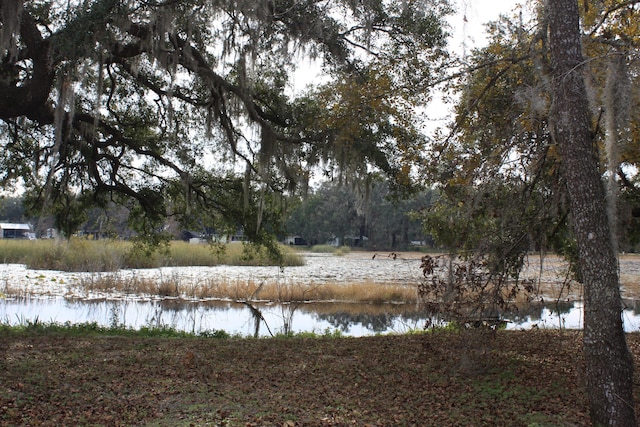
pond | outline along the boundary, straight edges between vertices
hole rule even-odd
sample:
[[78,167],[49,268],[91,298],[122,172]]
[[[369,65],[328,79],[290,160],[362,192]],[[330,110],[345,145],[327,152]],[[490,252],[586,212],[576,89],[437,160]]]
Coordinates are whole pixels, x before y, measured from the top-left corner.
[[[260,311],[262,319],[256,320],[255,310],[243,303],[228,301],[175,298],[94,292],[88,292],[77,284],[92,274],[28,270],[23,265],[3,264],[0,268],[0,324],[23,324],[36,322],[77,323],[94,322],[102,326],[149,327],[169,327],[193,333],[213,332],[220,329],[232,335],[251,336],[269,336],[277,333],[296,332],[314,332],[320,334],[337,331],[346,336],[363,336],[381,333],[400,333],[423,328],[430,319],[414,304],[366,304],[327,302],[279,304],[273,303],[253,303],[253,308]],[[116,274],[162,278],[170,275],[184,282],[201,281],[213,276],[230,280],[271,280],[320,283],[330,282],[335,283],[416,283],[420,280],[419,257],[406,255],[402,258],[356,253],[339,257],[327,255],[305,254],[306,266],[281,269],[274,267],[230,267],[172,268],[121,271]],[[551,304],[535,303],[517,313],[504,314],[509,329],[550,328],[562,327],[574,329],[582,327],[582,305],[578,300]],[[628,298],[625,302],[624,322],[626,331],[640,331],[640,302]]]
[[[124,326],[137,329],[144,327],[170,327],[183,331],[199,333],[223,330],[232,335],[251,336],[257,335],[264,336],[288,332],[314,332],[320,334],[337,331],[346,336],[363,336],[384,333],[401,333],[423,328],[428,317],[415,306],[325,303],[285,304],[257,304],[263,318],[256,325],[256,319],[249,307],[241,303],[217,301],[195,302],[173,299],[143,300],[139,299],[95,300],[67,299],[63,297],[16,297],[0,299],[0,322],[7,324],[22,324],[37,322],[75,323],[94,322],[102,326]],[[525,313],[506,315],[508,329],[558,328],[578,329],[582,327],[582,304],[578,302],[565,302],[558,304],[532,304]],[[640,302],[624,310],[624,324],[627,331],[640,331]]]

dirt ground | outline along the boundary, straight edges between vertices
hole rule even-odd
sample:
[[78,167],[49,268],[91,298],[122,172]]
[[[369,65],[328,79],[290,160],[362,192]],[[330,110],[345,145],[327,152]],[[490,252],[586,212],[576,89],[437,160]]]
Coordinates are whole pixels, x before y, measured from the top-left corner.
[[[583,381],[583,363],[579,331],[447,331],[417,335],[341,338],[239,339],[118,337],[98,335],[78,336],[67,333],[19,333],[0,330],[0,426],[65,426],[69,425],[116,426],[472,426],[589,426]],[[640,355],[640,334],[629,334],[628,340],[637,362]]]

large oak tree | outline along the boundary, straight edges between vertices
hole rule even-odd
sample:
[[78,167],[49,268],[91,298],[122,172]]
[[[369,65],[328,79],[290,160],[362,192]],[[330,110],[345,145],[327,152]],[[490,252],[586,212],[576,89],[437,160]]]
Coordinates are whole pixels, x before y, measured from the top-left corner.
[[[378,169],[401,181],[408,173],[407,164],[421,140],[411,122],[411,111],[434,75],[437,64],[445,58],[442,19],[450,11],[445,0],[405,2],[330,0],[228,1],[224,0],[148,1],[93,0],[76,1],[0,0],[0,182],[5,186],[20,183],[32,208],[56,212],[59,228],[73,233],[87,206],[115,201],[129,205],[132,220],[141,232],[154,232],[169,214],[185,222],[199,222],[209,226],[243,227],[249,236],[260,241],[277,225],[278,196],[304,183],[315,166],[329,175],[346,172],[351,179]],[[295,91],[295,72],[311,64],[329,77],[322,88],[314,91]]]

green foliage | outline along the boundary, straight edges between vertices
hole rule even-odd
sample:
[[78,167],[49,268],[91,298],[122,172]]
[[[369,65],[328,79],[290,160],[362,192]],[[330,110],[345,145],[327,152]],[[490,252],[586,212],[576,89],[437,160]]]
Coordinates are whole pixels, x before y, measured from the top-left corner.
[[34,335],[47,335],[55,334],[69,336],[85,337],[90,336],[113,336],[153,338],[193,338],[197,337],[223,339],[227,339],[231,337],[228,333],[222,330],[203,331],[203,332],[196,334],[180,331],[170,327],[143,327],[139,329],[135,329],[118,326],[113,326],[107,327],[101,326],[94,322],[88,323],[75,323],[67,322],[63,323],[53,322],[43,322],[36,318],[34,321],[25,321],[15,326],[4,323],[0,323],[0,332],[5,334]]
[[133,239],[132,244],[128,249],[124,255],[125,264],[137,268],[149,268],[158,264],[156,257],[168,257],[170,253],[170,237],[164,233],[150,232],[142,236],[137,236]]
[[312,252],[319,253],[333,253],[338,249],[334,246],[330,245],[315,245],[310,248],[311,253]]
[[214,330],[212,331],[204,331],[199,333],[198,336],[205,338],[209,338],[228,339],[233,337],[227,332],[223,330]]
[[7,222],[18,223],[25,221],[25,211],[23,202],[22,198],[10,197],[0,197],[0,219]]
[[279,333],[273,336],[278,339],[315,339],[326,338],[333,339],[344,338],[344,336],[339,329],[334,329],[327,327],[322,333],[318,333],[314,331],[309,332],[307,331],[299,332]]
[[326,183],[309,195],[291,210],[286,226],[288,233],[301,236],[310,244],[316,246],[337,238],[341,245],[355,245],[377,250],[398,250],[409,249],[411,240],[426,241],[421,225],[421,217],[415,214],[430,206],[432,191],[421,191],[409,194],[395,194],[389,188],[390,182],[382,180],[374,180],[362,187]]
[[462,325],[457,321],[453,320],[453,321],[446,322],[442,324],[434,324],[424,330],[428,333],[443,333],[447,334],[458,333],[461,331]]
[[480,183],[475,186],[451,185],[443,189],[439,197],[431,208],[422,212],[424,221],[425,232],[433,236],[439,247],[464,258],[476,256],[482,256],[492,272],[502,271],[509,275],[516,276],[522,264],[523,258],[529,251],[554,251],[564,254],[568,254],[564,249],[571,243],[572,235],[567,220],[566,208],[558,204],[553,195],[544,188],[531,188],[528,184],[513,180],[509,182],[505,176],[502,182],[493,181]]
[[426,171],[427,181],[438,184],[438,198],[431,208],[423,211],[425,232],[434,236],[437,245],[455,255],[482,258],[489,270],[517,277],[526,253],[530,251],[555,252],[575,261],[576,252],[569,211],[565,179],[557,147],[549,132],[548,116],[550,104],[548,86],[548,52],[539,34],[527,32],[523,22],[505,18],[490,25],[491,35],[488,46],[472,52],[468,60],[473,71],[462,75],[455,87],[461,98],[456,104],[456,114],[448,135],[441,135],[441,140],[434,144],[435,154]]
[[[516,261],[525,250],[554,251],[572,262],[574,278],[581,279],[576,267],[577,251],[571,225],[572,218],[568,211],[567,187],[574,184],[566,182],[557,145],[549,130],[550,99],[549,72],[551,68],[546,37],[535,23],[543,21],[542,9],[535,9],[530,16],[531,22],[504,17],[489,26],[490,36],[488,45],[470,53],[466,60],[470,72],[460,74],[450,87],[460,95],[454,109],[456,114],[447,133],[441,133],[433,144],[434,156],[425,171],[428,182],[437,184],[439,189],[438,202],[424,215],[426,231],[434,236],[441,247],[464,256],[471,252],[490,256],[496,260],[511,258]],[[602,173],[617,175],[610,199],[614,213],[618,243],[621,250],[629,251],[635,247],[635,220],[631,212],[637,204],[638,184],[635,174],[638,146],[631,135],[638,132],[639,117],[629,113],[640,100],[640,94],[631,88],[637,76],[622,72],[616,79],[622,82],[629,80],[629,89],[612,104],[607,96],[607,80],[612,58],[625,58],[634,48],[628,42],[637,36],[636,26],[623,24],[634,11],[631,5],[620,6],[611,2],[582,2],[586,35],[583,49],[588,56],[589,80],[593,104],[604,108],[591,129],[601,149]],[[620,113],[619,120],[626,124],[615,130],[606,129],[607,114],[614,109]],[[604,150],[607,135],[618,137],[619,160]],[[627,41],[615,46],[604,41],[616,34]]]
[[[3,17],[0,90],[0,184],[7,188],[19,182],[25,189],[32,216],[55,215],[57,228],[68,238],[75,233],[91,208],[116,203],[127,208],[130,226],[142,242],[138,254],[149,254],[145,245],[162,245],[162,232],[169,221],[222,231],[243,230],[247,237],[279,256],[273,236],[283,233],[281,222],[287,199],[306,187],[314,169],[362,182],[373,171],[383,171],[399,185],[408,185],[412,162],[421,157],[424,141],[415,125],[413,107],[424,102],[424,92],[446,58],[443,19],[452,11],[445,0],[402,3],[331,1],[323,5],[316,2],[269,2],[257,6],[242,2],[160,2],[101,0],[70,4],[19,1]],[[292,76],[307,59],[322,63],[319,68],[332,77],[326,86],[292,94]]]
[[67,193],[66,190],[57,185],[36,187],[27,190],[24,199],[24,205],[26,209],[26,214],[31,217],[35,217],[39,216],[45,212],[51,213],[55,219],[55,227],[64,237],[69,238],[79,229],[79,227],[87,218],[86,212],[89,206],[93,206],[98,203],[91,194],[85,193],[80,195]]
[[[240,338],[222,330],[213,330],[203,331],[196,334],[178,330],[169,326],[153,327],[145,326],[136,329],[115,325],[107,327],[101,326],[94,322],[87,323],[55,322],[43,322],[37,318],[33,320],[22,321],[17,325],[11,325],[0,322],[0,333],[7,334],[32,335],[47,335],[56,334],[81,337],[92,336],[112,336],[158,338],[208,338],[221,339]],[[322,333],[312,332],[303,332],[283,334],[276,334],[273,338],[286,339],[311,339],[328,338],[335,339],[344,337],[341,331],[337,329],[326,328]]]

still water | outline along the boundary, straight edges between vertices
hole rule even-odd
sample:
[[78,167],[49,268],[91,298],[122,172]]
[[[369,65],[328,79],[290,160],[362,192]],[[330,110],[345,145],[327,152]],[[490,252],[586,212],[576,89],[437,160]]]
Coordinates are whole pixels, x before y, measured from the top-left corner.
[[[198,302],[171,299],[153,300],[123,299],[115,300],[79,300],[60,297],[7,298],[0,299],[0,322],[7,324],[25,324],[29,322],[83,323],[94,322],[102,326],[124,326],[132,328],[151,327],[169,327],[193,333],[213,332],[221,329],[232,335],[251,336],[257,335],[264,336],[287,332],[314,332],[320,334],[327,332],[339,331],[345,336],[364,336],[382,333],[401,333],[423,328],[428,317],[413,305],[387,305],[322,303],[290,304],[263,304],[255,306],[262,312],[263,319],[257,322],[249,307],[240,303],[216,301]],[[578,302],[566,302],[559,304],[546,305],[538,304],[530,306],[525,313],[515,313],[505,316],[509,321],[507,329],[556,328],[578,329],[582,327],[582,304]],[[624,310],[624,323],[626,331],[640,331],[640,303]]]
[[[345,336],[363,336],[381,333],[400,333],[422,328],[431,319],[414,304],[377,304],[330,303],[264,304],[254,305],[262,315],[262,319],[256,319],[254,310],[242,303],[223,301],[192,301],[183,299],[128,295],[89,293],[78,286],[78,282],[87,278],[88,273],[70,273],[28,270],[23,265],[0,265],[0,324],[25,324],[31,322],[81,323],[94,322],[102,326],[123,326],[131,328],[152,327],[169,327],[194,333],[212,332],[221,329],[232,335],[251,336],[268,336],[279,333],[294,332],[314,332],[320,334],[339,330]],[[344,257],[307,254],[305,266],[281,269],[274,267],[221,267],[137,270],[122,271],[116,274],[163,278],[169,275],[187,283],[202,281],[209,277],[224,277],[230,280],[273,280],[312,283],[336,282],[399,283],[416,283],[419,279],[419,257],[395,259],[383,256],[372,258],[371,254],[354,254]],[[510,329],[548,328],[565,328],[576,329],[582,327],[582,306],[580,302],[564,302],[546,305],[534,304],[519,312],[505,315]],[[629,331],[640,331],[640,301],[626,300],[623,316],[625,329]]]

